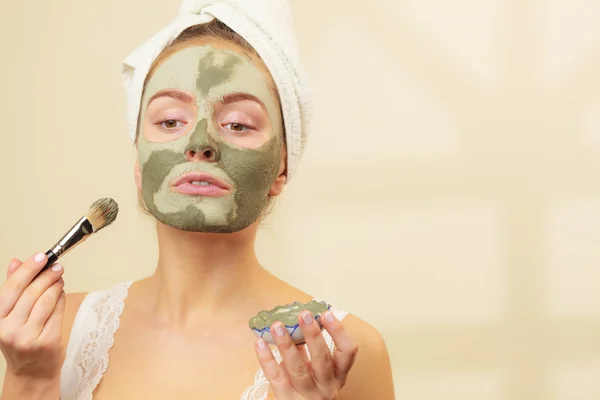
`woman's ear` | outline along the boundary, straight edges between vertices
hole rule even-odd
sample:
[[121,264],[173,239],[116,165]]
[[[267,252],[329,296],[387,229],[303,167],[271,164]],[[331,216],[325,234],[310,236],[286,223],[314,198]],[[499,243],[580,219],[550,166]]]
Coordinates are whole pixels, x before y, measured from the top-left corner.
[[286,164],[286,158],[284,153],[281,160],[278,175],[271,187],[269,192],[269,196],[278,196],[282,192],[285,185],[287,179]]

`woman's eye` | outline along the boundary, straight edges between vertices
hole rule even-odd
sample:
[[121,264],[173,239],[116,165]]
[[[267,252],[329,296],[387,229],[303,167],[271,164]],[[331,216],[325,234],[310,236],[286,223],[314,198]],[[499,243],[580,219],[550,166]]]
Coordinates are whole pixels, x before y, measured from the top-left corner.
[[181,121],[173,120],[165,120],[160,123],[162,127],[166,128],[167,129],[176,129],[181,127],[184,125]]
[[246,131],[250,129],[248,126],[238,123],[229,123],[231,124],[226,124],[225,127],[227,129],[236,132],[242,132]]

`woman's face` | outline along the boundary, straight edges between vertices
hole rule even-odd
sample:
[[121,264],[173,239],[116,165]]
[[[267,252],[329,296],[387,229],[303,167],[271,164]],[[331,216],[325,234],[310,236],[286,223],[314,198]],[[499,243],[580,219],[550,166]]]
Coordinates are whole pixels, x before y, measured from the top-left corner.
[[202,232],[235,232],[247,227],[257,220],[265,208],[269,195],[277,194],[284,182],[282,153],[283,149],[282,123],[277,99],[271,91],[267,77],[247,56],[237,51],[208,44],[186,47],[172,54],[158,66],[148,83],[142,101],[138,146],[139,184],[146,206],[160,222],[183,230]]

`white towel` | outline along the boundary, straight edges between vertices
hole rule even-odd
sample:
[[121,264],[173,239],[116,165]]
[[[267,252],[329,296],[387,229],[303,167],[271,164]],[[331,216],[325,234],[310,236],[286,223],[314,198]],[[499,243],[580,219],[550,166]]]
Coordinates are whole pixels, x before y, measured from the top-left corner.
[[287,0],[183,0],[178,15],[175,20],[134,51],[124,60],[122,73],[128,101],[127,118],[130,138],[135,140],[140,105],[144,81],[152,63],[165,47],[178,37],[181,32],[191,26],[209,22],[216,18],[225,24],[241,36],[257,51],[272,75],[280,96],[286,133],[288,182],[294,173],[304,150],[310,116],[310,90],[300,61],[298,47],[294,32],[292,14]]

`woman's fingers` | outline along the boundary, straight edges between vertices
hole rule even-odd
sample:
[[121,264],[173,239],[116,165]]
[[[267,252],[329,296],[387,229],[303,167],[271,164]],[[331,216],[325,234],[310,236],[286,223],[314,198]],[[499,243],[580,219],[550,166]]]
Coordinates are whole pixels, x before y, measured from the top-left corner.
[[297,346],[297,348],[300,353],[306,362],[310,362],[310,356],[307,345],[306,344],[302,344],[302,345]]
[[340,321],[336,319],[334,315],[329,310],[323,314],[322,323],[331,336],[336,347],[336,349],[333,355],[333,363],[335,378],[343,385],[345,384],[348,373],[355,361],[358,350],[356,345]]
[[22,263],[21,261],[15,258],[13,259],[12,259],[8,267],[7,272],[7,280],[12,274]]
[[39,379],[54,381],[64,361],[64,347],[61,341],[62,315],[64,314],[65,302],[63,291],[62,270],[50,269],[40,273],[47,260],[45,254],[37,258],[33,258],[21,264],[12,261],[9,270],[9,279],[0,289],[0,308],[4,314],[0,316],[0,347],[7,362],[7,369],[12,375],[25,377],[26,381]]
[[[53,267],[48,269],[43,272],[29,284],[23,292],[10,313],[9,317],[21,325],[26,323],[30,319],[30,315],[36,303],[41,300],[46,305],[48,295],[44,295],[46,291],[58,281],[60,280],[64,270],[60,264],[54,264]],[[56,302],[56,298],[52,305],[52,310]],[[19,272],[20,269],[13,274],[15,275]],[[46,320],[50,314],[46,315]]]
[[275,395],[278,400],[284,400],[293,399],[294,391],[293,387],[289,380],[287,375],[282,366],[276,361],[268,344],[261,338],[256,342],[255,349],[261,367]]
[[310,365],[304,358],[297,348],[284,325],[280,322],[276,322],[271,328],[271,334],[274,339],[282,358],[282,364],[287,375],[294,388],[302,395],[306,396],[316,392],[317,389]]
[[[30,331],[37,337],[41,334],[47,322],[58,306],[59,299],[63,292],[64,284],[64,280],[60,279],[55,282],[42,293],[37,299],[30,313],[27,321],[25,324],[25,328]],[[56,330],[60,333],[60,329]]]
[[[340,321],[336,319],[330,311],[323,313],[319,318],[323,326],[330,334],[336,349],[333,356],[318,322],[310,311],[304,311],[299,317],[298,322],[305,339],[305,345],[300,348],[296,346],[286,328],[281,322],[276,322],[270,327],[270,331],[281,356],[281,363],[277,362],[266,342],[262,339],[258,339],[255,350],[264,373],[279,400],[298,399],[335,398],[346,382],[347,376],[355,361],[358,348]],[[308,360],[306,349],[310,355]]]
[[[61,288],[59,295],[51,314],[47,319],[39,336],[39,339],[43,342],[56,343],[60,342],[61,338],[63,319],[65,311],[66,299],[66,295],[63,289]],[[43,320],[43,317],[39,318]]]
[[300,326],[303,332],[310,355],[312,369],[314,372],[314,376],[318,383],[328,388],[335,377],[334,375],[333,360],[332,355],[328,347],[318,323],[311,312],[307,311],[302,313],[299,320]]
[[44,266],[48,260],[44,253],[38,253],[20,265],[9,277],[5,283],[0,289],[0,318],[4,318],[10,313],[20,297]]

